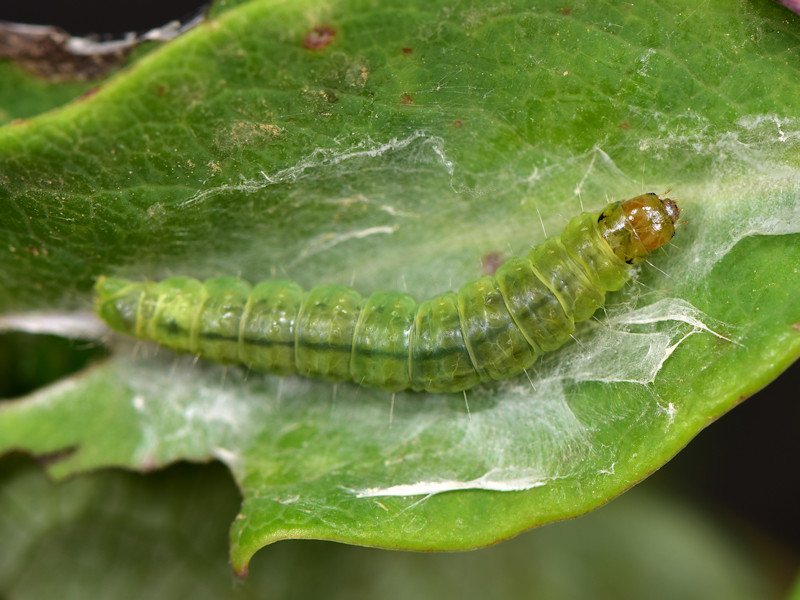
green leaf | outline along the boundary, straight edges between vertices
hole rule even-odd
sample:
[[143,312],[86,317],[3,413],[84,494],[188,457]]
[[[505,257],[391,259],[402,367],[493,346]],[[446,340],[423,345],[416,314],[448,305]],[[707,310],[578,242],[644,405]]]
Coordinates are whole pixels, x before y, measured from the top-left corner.
[[658,495],[650,482],[584,519],[562,523],[497,546],[470,553],[436,554],[389,552],[309,541],[274,545],[255,556],[247,582],[234,582],[224,556],[227,521],[236,512],[237,491],[221,466],[178,465],[149,476],[120,472],[96,473],[58,484],[48,482],[34,465],[16,465],[9,459],[0,462],[0,534],[4,542],[0,560],[0,595],[21,600],[44,598],[171,599],[189,592],[194,599],[265,598],[391,599],[458,597],[466,600],[490,597],[500,600],[529,597],[534,589],[537,599],[681,599],[777,600],[780,596],[776,553],[746,543],[746,536],[731,536],[731,523],[719,522],[720,514],[705,514],[675,496]]
[[[169,275],[240,275],[249,281],[286,276],[307,287],[322,283],[352,284],[357,290],[404,289],[423,299],[481,274],[481,257],[520,255],[583,209],[597,210],[610,200],[672,188],[685,217],[672,245],[656,253],[627,288],[609,297],[606,313],[580,327],[573,342],[546,357],[525,377],[478,387],[462,395],[388,394],[344,384],[274,377],[201,363],[114,338],[111,360],[0,409],[0,447],[42,453],[75,450],[50,468],[56,477],[112,464],[147,470],[181,459],[218,458],[230,467],[245,499],[232,530],[232,561],[241,573],[257,548],[281,538],[309,537],[404,549],[464,549],[494,542],[530,527],[590,511],[645,477],[681,449],[703,427],[773,379],[800,354],[800,192],[798,108],[800,18],[769,2],[711,2],[690,10],[678,3],[578,3],[473,2],[456,6],[437,0],[375,4],[361,0],[243,3],[146,57],[85,101],[0,131],[0,304],[8,328],[45,309],[79,315],[90,307],[90,285],[101,274],[153,280]],[[322,24],[336,31],[330,43],[316,50],[303,47],[306,36]]]
[[[159,46],[159,42],[150,41],[139,46],[140,42],[129,38],[126,52],[130,51],[130,55],[115,52],[112,59],[105,57],[105,62],[97,56],[77,54],[82,58],[70,69],[59,69],[70,55],[69,42],[86,41],[82,38],[68,38],[66,32],[53,28],[54,41],[48,37],[49,28],[38,29],[34,25],[31,31],[21,37],[9,36],[7,31],[0,29],[0,35],[5,37],[4,56],[13,56],[14,58],[0,59],[0,126],[14,120],[27,119],[61,106],[69,102],[80,102],[91,95],[102,86],[111,74],[133,64],[140,58]],[[33,52],[26,52],[28,46],[35,48]],[[20,39],[25,41],[20,49]]]
[[92,89],[97,83],[87,82],[52,83],[41,80],[30,74],[26,73],[9,61],[0,61],[0,125],[16,119],[28,118],[57,107],[76,98]]
[[[57,27],[34,26],[0,22],[0,36],[4,43],[0,65],[0,125],[16,119],[26,119],[61,106],[71,101],[79,102],[93,94],[113,73],[129,67],[167,40],[201,22],[204,14],[199,13],[180,22],[172,21],[166,25],[147,32],[131,32],[116,39],[111,38],[98,41],[96,36],[83,37],[73,36]],[[205,12],[210,16],[218,16],[240,4],[252,0],[219,0]]]

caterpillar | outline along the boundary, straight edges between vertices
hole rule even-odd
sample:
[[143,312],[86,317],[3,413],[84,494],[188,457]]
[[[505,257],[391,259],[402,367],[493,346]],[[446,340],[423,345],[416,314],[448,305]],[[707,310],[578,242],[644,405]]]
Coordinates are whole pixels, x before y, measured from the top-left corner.
[[230,276],[203,280],[177,276],[158,282],[138,282],[101,275],[96,282],[95,311],[112,329],[223,364],[238,364],[276,375],[296,374],[338,382],[350,380],[364,386],[395,392],[406,389],[442,393],[462,391],[484,381],[504,379],[521,374],[542,353],[562,346],[574,330],[575,322],[586,320],[604,303],[606,292],[620,289],[630,277],[632,266],[672,238],[680,211],[674,201],[651,193],[608,205],[599,213],[584,213],[572,219],[561,234],[534,247],[527,256],[508,259],[492,276],[484,276],[418,304],[408,293],[381,290],[364,298],[352,288],[325,284],[306,291],[292,281],[270,280],[253,285]]

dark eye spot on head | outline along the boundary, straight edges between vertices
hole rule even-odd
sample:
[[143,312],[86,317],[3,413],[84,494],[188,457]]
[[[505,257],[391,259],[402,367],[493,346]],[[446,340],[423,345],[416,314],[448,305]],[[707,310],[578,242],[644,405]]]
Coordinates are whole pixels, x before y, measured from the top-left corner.
[[311,29],[306,35],[303,41],[303,47],[312,50],[319,50],[330,44],[336,36],[336,31],[331,25],[318,25]]
[[484,255],[481,260],[482,268],[483,273],[487,275],[494,275],[497,270],[504,262],[503,256],[498,252],[492,251],[494,252],[489,252]]

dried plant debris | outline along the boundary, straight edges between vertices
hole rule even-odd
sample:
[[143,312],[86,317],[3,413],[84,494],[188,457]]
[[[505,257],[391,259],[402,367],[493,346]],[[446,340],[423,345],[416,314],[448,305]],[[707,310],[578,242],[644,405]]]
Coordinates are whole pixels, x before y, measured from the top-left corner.
[[76,37],[57,27],[12,23],[0,21],[0,58],[9,58],[26,70],[37,76],[50,81],[80,81],[100,78],[123,63],[132,49],[145,41],[168,41],[194,27],[205,19],[205,9],[183,22],[176,20],[143,33],[130,32],[118,39],[104,39],[100,36]]

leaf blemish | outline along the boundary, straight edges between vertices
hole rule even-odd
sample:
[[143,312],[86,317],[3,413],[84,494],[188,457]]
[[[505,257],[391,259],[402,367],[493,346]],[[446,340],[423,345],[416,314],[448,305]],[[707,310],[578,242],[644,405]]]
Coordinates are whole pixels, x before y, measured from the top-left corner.
[[101,88],[101,86],[97,86],[88,90],[81,95],[76,101],[81,102],[95,95]]
[[327,103],[333,104],[339,101],[338,97],[333,91],[327,90],[321,90],[320,95],[324,98]]
[[494,275],[498,268],[503,264],[504,260],[501,253],[493,251],[494,252],[489,252],[484,255],[481,260],[482,270],[483,273],[490,276]]
[[245,144],[252,144],[269,143],[278,138],[284,133],[284,128],[271,123],[257,123],[246,121],[237,121],[232,124],[229,130],[225,130],[218,132],[215,142],[219,148],[229,149],[233,147],[238,147]]
[[280,127],[273,124],[263,124],[263,123],[258,126],[260,130],[268,132],[275,136],[277,136],[283,133],[284,129]]
[[321,50],[330,44],[334,39],[336,35],[336,31],[331,25],[318,25],[311,29],[306,35],[303,41],[303,47],[312,50]]

